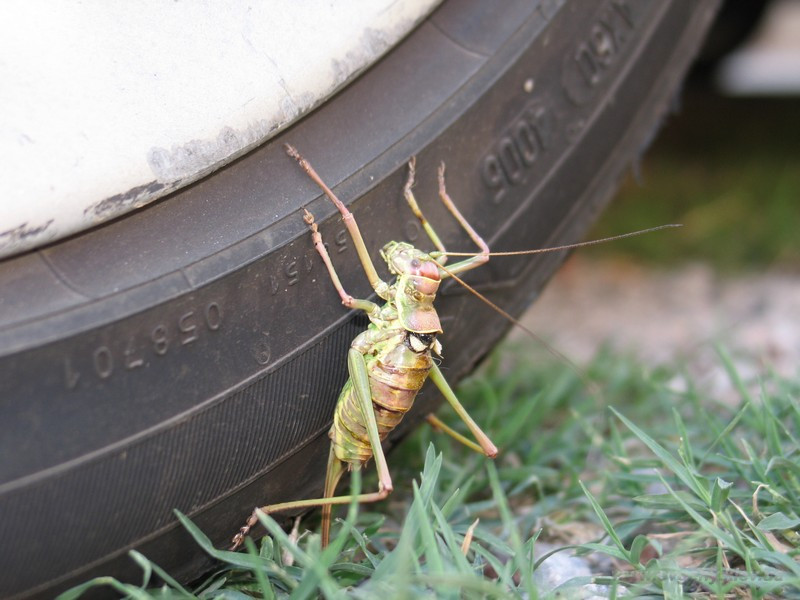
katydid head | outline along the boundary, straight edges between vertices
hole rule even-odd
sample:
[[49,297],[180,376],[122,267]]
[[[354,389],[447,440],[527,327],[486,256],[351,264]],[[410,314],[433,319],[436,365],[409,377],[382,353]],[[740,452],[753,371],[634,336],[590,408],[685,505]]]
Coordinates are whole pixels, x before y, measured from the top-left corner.
[[401,323],[409,332],[425,334],[442,332],[440,321],[433,304],[441,279],[439,264],[427,254],[404,242],[388,242],[380,252],[392,273],[397,276],[394,301]]

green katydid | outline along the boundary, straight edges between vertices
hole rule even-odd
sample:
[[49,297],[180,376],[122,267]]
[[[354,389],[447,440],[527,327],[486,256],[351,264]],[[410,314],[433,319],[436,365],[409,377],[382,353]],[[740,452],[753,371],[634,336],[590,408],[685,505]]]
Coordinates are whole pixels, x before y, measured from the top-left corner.
[[[349,377],[339,396],[329,436],[331,440],[323,497],[278,503],[256,509],[232,540],[234,550],[258,521],[257,510],[267,514],[286,510],[322,507],[322,546],[329,542],[332,505],[352,503],[352,495],[335,495],[336,486],[346,469],[359,469],[374,457],[379,478],[378,491],[356,495],[357,502],[375,502],[386,498],[393,489],[392,480],[380,442],[395,428],[408,410],[425,381],[430,378],[466,425],[476,441],[471,440],[446,425],[433,415],[426,417],[430,424],[491,459],[497,455],[498,449],[465,410],[433,359],[433,355],[441,355],[442,347],[437,337],[442,330],[433,302],[441,281],[447,278],[455,279],[515,323],[520,323],[463,282],[457,275],[486,263],[491,255],[531,254],[578,247],[622,238],[672,226],[668,225],[605,239],[552,248],[491,254],[488,246],[461,214],[446,192],[443,162],[438,169],[439,196],[445,206],[481,251],[477,253],[448,252],[433,228],[423,215],[412,192],[415,175],[415,158],[409,161],[404,197],[437,251],[424,252],[407,243],[389,241],[380,252],[396,280],[391,283],[384,282],[378,275],[353,215],[322,180],[310,164],[291,146],[286,144],[286,150],[338,209],[372,288],[386,302],[381,306],[369,300],[352,298],[343,288],[311,213],[304,209],[304,219],[311,231],[313,242],[345,307],[364,311],[371,321],[368,329],[357,336],[352,343],[347,358]],[[462,260],[446,267],[448,256],[463,256]]]

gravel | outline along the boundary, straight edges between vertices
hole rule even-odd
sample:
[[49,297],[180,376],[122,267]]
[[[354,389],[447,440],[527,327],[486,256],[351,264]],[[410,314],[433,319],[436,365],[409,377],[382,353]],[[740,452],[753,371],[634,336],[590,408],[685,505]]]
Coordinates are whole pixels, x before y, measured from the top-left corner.
[[[522,318],[524,324],[578,364],[587,363],[604,343],[618,352],[631,354],[647,365],[654,366],[664,363],[683,363],[694,381],[724,400],[736,401],[739,397],[729,380],[715,347],[719,345],[732,356],[741,377],[755,389],[762,374],[771,370],[784,377],[797,377],[800,350],[800,276],[780,273],[755,273],[732,278],[721,277],[705,264],[692,264],[673,270],[661,270],[626,261],[595,261],[575,255],[562,268],[537,302]],[[518,331],[513,336],[519,340],[523,334]]]

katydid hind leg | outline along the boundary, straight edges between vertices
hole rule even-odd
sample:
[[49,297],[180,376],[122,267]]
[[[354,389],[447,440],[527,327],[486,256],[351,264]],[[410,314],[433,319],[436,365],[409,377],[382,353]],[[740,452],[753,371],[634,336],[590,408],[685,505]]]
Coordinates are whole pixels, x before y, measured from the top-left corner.
[[[345,464],[336,457],[333,446],[331,446],[326,470],[326,476],[324,490],[323,494],[325,498],[329,498],[334,497],[336,488],[345,470]],[[330,503],[322,507],[322,515],[321,526],[322,530],[321,537],[321,543],[323,548],[329,544],[330,538],[330,533],[332,506]]]
[[443,394],[445,398],[458,415],[467,426],[477,441],[483,453],[490,458],[494,458],[498,453],[498,449],[494,444],[475,422],[460,402],[438,367],[435,363],[430,372],[429,377]]
[[258,522],[258,510],[267,515],[288,510],[301,509],[350,504],[354,500],[359,503],[365,503],[376,502],[385,499],[391,490],[382,489],[376,492],[361,494],[355,496],[349,495],[335,496],[284,502],[265,506],[255,509],[245,524],[233,538],[231,550],[236,550],[241,544],[248,533]]
[[[372,406],[367,369],[362,355],[356,349],[351,349],[348,354],[348,368],[364,419],[372,452],[379,475],[379,491],[355,495],[332,496],[346,465],[336,457],[332,448],[329,457],[324,496],[320,498],[291,501],[264,506],[253,511],[247,522],[234,537],[232,541],[232,551],[239,547],[248,533],[258,522],[258,511],[268,514],[295,509],[321,507],[329,509],[333,505],[349,504],[354,500],[359,503],[370,503],[385,499],[393,489],[392,481],[381,445],[377,424]],[[329,541],[330,511],[323,510],[323,547]]]
[[485,452],[481,446],[455,430],[439,419],[435,414],[431,413],[426,418],[426,420],[435,431],[441,432],[446,434],[462,444],[475,451],[484,454]]
[[379,490],[385,491],[387,495],[392,491],[393,487],[391,478],[383,451],[377,423],[373,407],[368,373],[364,357],[356,350],[351,348],[348,353],[348,370],[364,421],[373,456],[379,476]]

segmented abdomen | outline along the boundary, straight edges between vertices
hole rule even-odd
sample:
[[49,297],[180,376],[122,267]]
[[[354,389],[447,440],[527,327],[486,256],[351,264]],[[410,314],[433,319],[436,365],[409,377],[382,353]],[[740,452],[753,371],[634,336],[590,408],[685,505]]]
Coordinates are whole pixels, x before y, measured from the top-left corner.
[[[372,401],[372,408],[376,418],[380,439],[383,440],[399,423],[407,411],[412,407],[414,399],[424,383],[431,368],[431,358],[426,355],[413,354],[413,360],[409,361],[407,354],[401,362],[405,366],[397,366],[384,361],[374,360],[367,364]],[[337,459],[354,465],[361,465],[370,459],[373,455],[369,441],[364,420],[352,381],[348,379],[339,397],[334,417],[334,422],[329,433]]]

